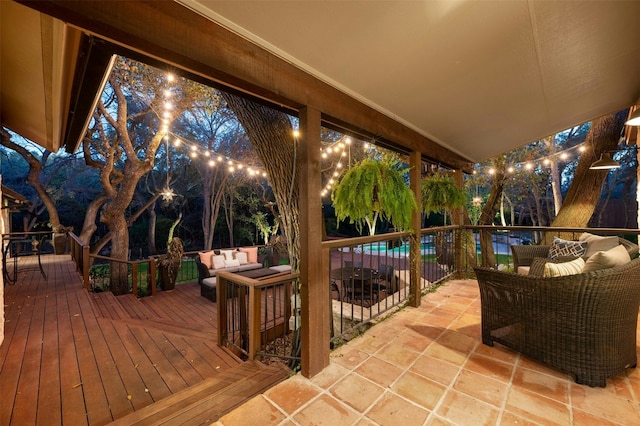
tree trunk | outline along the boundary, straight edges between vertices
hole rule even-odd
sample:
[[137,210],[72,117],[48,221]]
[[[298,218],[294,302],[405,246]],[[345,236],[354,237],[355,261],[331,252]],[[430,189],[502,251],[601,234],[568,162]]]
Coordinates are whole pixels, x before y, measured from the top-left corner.
[[30,152],[25,148],[13,142],[9,133],[0,128],[0,144],[15,151],[21,155],[29,165],[29,171],[27,177],[27,183],[34,188],[38,196],[48,211],[49,217],[49,222],[53,230],[60,227],[61,224],[55,203],[47,192],[45,187],[40,181],[40,176],[45,162],[48,157],[47,151],[43,154],[42,163]]
[[[590,129],[586,139],[586,146],[591,147],[582,154],[573,179],[562,206],[551,226],[556,227],[586,227],[590,220],[601,195],[602,185],[609,171],[605,170],[590,170],[590,165],[599,158],[601,153],[615,149],[618,144],[626,115],[626,110],[620,113],[603,116],[592,121]],[[552,241],[553,236],[549,235],[544,239],[548,244]],[[560,237],[571,238],[570,234]]]
[[265,168],[274,193],[292,267],[293,271],[298,271],[298,265],[300,254],[299,198],[297,148],[298,140],[294,138],[290,120],[287,115],[274,109],[228,93],[222,93],[223,97],[242,125]]
[[[554,156],[550,156],[549,161],[549,168],[551,176],[551,183],[554,206],[553,216],[555,217],[560,210],[562,206],[561,182],[560,175],[557,162]],[[550,136],[546,138],[545,137],[544,142],[547,148],[549,154],[553,154],[556,150],[554,144],[554,136]]]
[[[502,155],[494,159],[493,164],[495,172],[493,178],[490,194],[482,210],[479,221],[480,225],[492,225],[495,217],[498,211],[503,190],[506,179],[505,170],[505,159]],[[482,266],[491,266],[496,264],[492,241],[492,232],[483,230],[480,234],[481,256],[481,262]]]
[[155,210],[157,202],[155,200],[152,204],[147,207],[147,211],[149,215],[148,234],[149,234],[148,241],[148,251],[149,255],[153,255],[157,253],[157,249],[155,239],[156,241],[156,227],[157,215]]

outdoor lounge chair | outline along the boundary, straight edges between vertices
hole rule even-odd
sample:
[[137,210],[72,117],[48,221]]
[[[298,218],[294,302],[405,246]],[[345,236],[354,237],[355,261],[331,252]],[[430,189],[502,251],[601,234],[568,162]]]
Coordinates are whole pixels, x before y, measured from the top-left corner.
[[536,277],[478,267],[474,267],[480,288],[483,343],[490,346],[497,342],[545,364],[572,375],[576,383],[606,387],[606,379],[636,365],[637,361],[636,333],[640,295],[640,259],[635,259],[625,265],[573,275],[557,277]]
[[[535,257],[536,258],[547,258],[551,245],[512,245],[511,250],[513,255],[514,271],[519,272],[519,267],[530,267]],[[626,248],[632,260],[638,255],[639,246],[625,239],[618,237],[618,243]]]

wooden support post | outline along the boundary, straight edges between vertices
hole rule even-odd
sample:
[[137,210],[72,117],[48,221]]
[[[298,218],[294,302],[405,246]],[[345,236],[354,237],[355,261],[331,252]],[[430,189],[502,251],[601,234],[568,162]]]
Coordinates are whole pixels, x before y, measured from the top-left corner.
[[248,357],[250,361],[256,359],[256,355],[261,346],[261,318],[260,314],[261,310],[261,289],[256,289],[255,285],[251,285],[248,289],[249,290],[248,323]]
[[422,161],[421,154],[418,150],[410,153],[410,186],[419,207],[412,215],[412,220],[413,236],[410,241],[410,291],[409,300],[410,306],[416,307],[420,306],[421,300],[421,290],[420,286],[421,278],[422,261],[421,256],[421,229],[422,225],[421,204],[421,181]]
[[228,336],[228,323],[227,325],[228,317],[227,315],[228,303],[226,294],[227,280],[224,276],[224,273],[218,273],[216,277],[216,290],[217,312],[217,324],[218,330],[217,334],[218,338],[217,342],[218,346],[224,346],[224,343]]
[[151,295],[155,297],[157,289],[156,274],[157,276],[156,269],[157,271],[156,265],[157,267],[156,259],[153,257],[149,257],[149,271],[148,282],[151,288]]
[[302,357],[301,362],[302,374],[306,377],[313,377],[329,364],[330,316],[329,293],[329,281],[323,281],[321,246],[322,239],[321,188],[321,168],[320,147],[321,116],[318,110],[307,107],[301,109],[299,115],[300,131],[298,165],[299,190],[301,195],[299,202],[300,210],[300,240],[301,326]]

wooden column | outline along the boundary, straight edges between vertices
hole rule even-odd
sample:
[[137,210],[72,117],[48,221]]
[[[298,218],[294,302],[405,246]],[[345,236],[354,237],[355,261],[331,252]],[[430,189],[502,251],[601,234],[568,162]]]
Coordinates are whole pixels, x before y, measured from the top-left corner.
[[300,110],[299,116],[300,132],[298,163],[300,196],[300,275],[302,308],[301,312],[302,374],[306,377],[313,377],[329,364],[330,319],[329,314],[329,283],[322,280],[322,254],[321,250],[322,234],[321,189],[321,173],[320,140],[321,116],[318,110],[307,107]]
[[422,225],[421,206],[421,173],[422,167],[421,152],[417,151],[413,151],[410,155],[410,187],[414,194],[419,209],[412,214],[412,226],[414,234],[410,242],[410,291],[409,302],[411,306],[416,307],[420,306],[421,300],[421,292],[420,283],[422,263],[421,256],[421,229]]

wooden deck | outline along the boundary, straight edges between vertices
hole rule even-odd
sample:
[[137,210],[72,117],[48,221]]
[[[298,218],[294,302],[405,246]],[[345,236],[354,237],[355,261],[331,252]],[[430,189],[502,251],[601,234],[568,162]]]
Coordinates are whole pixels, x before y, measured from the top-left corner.
[[[21,259],[17,284],[5,286],[5,339],[0,348],[0,425],[35,424],[103,425],[147,407],[145,412],[176,411],[167,405],[176,402],[183,412],[182,419],[191,424],[201,421],[213,421],[226,410],[223,401],[231,408],[258,391],[284,379],[287,373],[281,369],[264,370],[263,365],[247,365],[229,352],[216,346],[216,304],[200,296],[197,283],[181,285],[171,292],[159,292],[156,296],[140,299],[128,295],[116,297],[109,293],[92,294],[85,291],[69,257],[49,255],[41,259],[49,280],[44,280],[35,266],[34,259]],[[196,386],[209,389],[208,394],[218,395],[218,402],[198,403]],[[241,385],[243,378],[261,376],[260,385]],[[224,396],[224,385],[235,387],[232,391],[235,399]],[[187,414],[195,405],[199,414]]]

